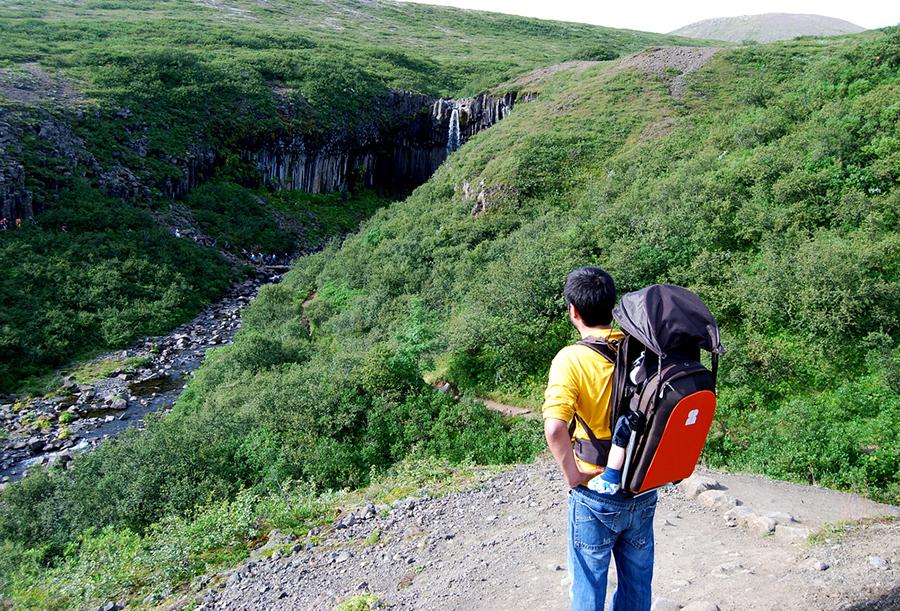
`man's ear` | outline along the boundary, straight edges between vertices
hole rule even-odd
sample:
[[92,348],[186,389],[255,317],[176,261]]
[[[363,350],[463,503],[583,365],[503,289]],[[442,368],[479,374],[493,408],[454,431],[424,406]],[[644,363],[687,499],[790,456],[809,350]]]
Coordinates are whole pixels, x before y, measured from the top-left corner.
[[569,318],[573,323],[576,321],[581,321],[581,317],[577,310],[573,304],[568,304],[568,310]]

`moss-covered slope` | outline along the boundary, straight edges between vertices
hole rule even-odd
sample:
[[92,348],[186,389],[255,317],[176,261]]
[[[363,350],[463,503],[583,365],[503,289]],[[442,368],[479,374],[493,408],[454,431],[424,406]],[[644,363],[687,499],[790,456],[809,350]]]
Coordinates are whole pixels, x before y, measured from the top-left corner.
[[[399,90],[437,96],[472,94],[537,66],[575,58],[608,57],[677,38],[659,35],[388,2],[254,2],[110,1],[62,2],[41,0],[0,4],[0,213],[12,227],[22,218],[22,230],[0,233],[0,309],[0,389],[46,389],[48,372],[68,361],[125,343],[137,335],[159,333],[186,319],[222,291],[232,273],[214,251],[174,236],[189,233],[234,254],[253,251],[272,253],[314,248],[333,233],[333,208],[303,197],[271,196],[251,159],[261,147],[278,150],[300,138],[309,147],[351,148],[400,121],[388,92]],[[362,184],[341,201],[350,220],[364,216],[380,202]],[[212,178],[216,182],[193,197],[189,192]]]

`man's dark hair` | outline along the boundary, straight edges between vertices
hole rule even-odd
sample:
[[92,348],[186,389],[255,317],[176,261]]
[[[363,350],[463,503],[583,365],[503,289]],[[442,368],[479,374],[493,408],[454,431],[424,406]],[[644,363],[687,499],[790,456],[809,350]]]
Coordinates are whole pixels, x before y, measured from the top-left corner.
[[582,267],[571,272],[567,277],[564,289],[564,295],[567,303],[573,305],[586,325],[592,327],[603,325],[609,325],[612,321],[612,310],[615,304],[616,296],[616,288],[612,277],[604,270],[594,267]]

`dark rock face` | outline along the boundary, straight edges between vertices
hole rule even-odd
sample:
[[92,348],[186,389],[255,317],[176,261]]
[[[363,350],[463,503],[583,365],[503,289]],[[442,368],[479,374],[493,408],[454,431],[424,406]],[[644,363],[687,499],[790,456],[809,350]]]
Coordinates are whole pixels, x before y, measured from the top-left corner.
[[[44,201],[35,201],[26,181],[29,172],[38,174],[40,184],[50,198],[56,197],[56,192],[74,177],[97,173],[99,166],[95,158],[85,147],[84,141],[74,133],[69,123],[63,119],[43,110],[37,109],[24,114],[34,121],[30,124],[24,123],[13,113],[6,115],[0,114],[0,218],[6,218],[11,222],[15,219],[28,219],[41,211]],[[29,135],[34,139],[32,157],[40,160],[40,168],[29,167],[15,158],[23,153],[20,148],[24,135]]]
[[24,166],[11,157],[14,138],[11,124],[4,115],[0,113],[0,218],[5,218],[12,223],[17,218],[29,218],[33,217],[32,200],[32,195],[25,187],[25,175]]
[[[346,190],[352,186],[405,192],[425,182],[453,150],[477,133],[505,118],[517,102],[528,101],[534,96],[511,93],[499,96],[484,94],[464,100],[437,99],[416,93],[393,91],[374,103],[369,121],[314,134],[274,133],[243,145],[240,156],[256,165],[262,179],[274,189],[322,193]],[[17,218],[30,219],[46,204],[35,200],[26,182],[27,175],[36,171],[45,190],[38,200],[49,199],[74,176],[88,177],[108,195],[132,201],[149,201],[156,193],[179,200],[212,175],[222,156],[198,134],[195,141],[181,154],[161,157],[180,172],[157,181],[143,174],[119,156],[109,165],[100,163],[73,130],[69,120],[82,115],[58,115],[39,109],[30,109],[41,118],[31,125],[39,148],[31,152],[46,163],[44,168],[30,168],[18,159],[23,127],[0,109],[0,215],[12,225]],[[156,154],[149,145],[146,126],[128,125],[126,146],[142,158]],[[287,119],[307,110],[301,102],[285,102],[280,111]],[[132,112],[121,108],[115,117],[128,119]],[[342,125],[339,117],[332,123]]]
[[165,196],[177,199],[185,197],[192,189],[211,176],[218,160],[218,156],[210,145],[203,143],[195,143],[190,145],[182,158],[167,157],[168,161],[181,170],[182,175],[176,179],[169,178],[157,186]]
[[11,223],[18,218],[26,219],[33,217],[32,200],[32,195],[25,187],[25,175],[23,166],[14,160],[6,158],[0,152],[0,218],[6,218]]
[[487,129],[507,116],[517,102],[527,102],[533,100],[536,94],[525,94],[520,97],[515,92],[497,96],[492,96],[484,93],[472,98],[456,101],[444,99],[437,100],[432,107],[432,115],[444,128],[449,126],[454,107],[457,109],[461,144],[483,129]]
[[129,200],[144,200],[149,199],[150,191],[130,169],[124,166],[118,164],[100,173],[99,178],[99,183],[101,187],[106,194],[111,196]]
[[[77,121],[85,119],[78,109],[70,113],[53,113],[37,108],[29,108],[10,114],[0,111],[0,218],[7,218],[11,224],[16,218],[29,219],[41,211],[46,203],[43,199],[50,199],[75,176],[86,177],[93,181],[108,195],[132,201],[149,201],[155,192],[167,197],[183,198],[195,187],[212,175],[219,158],[211,145],[202,142],[201,136],[179,156],[166,155],[161,158],[179,170],[181,174],[154,181],[123,161],[115,161],[109,166],[101,165],[72,127]],[[147,156],[149,142],[145,133],[146,127],[137,126],[126,146],[143,158]],[[40,160],[44,167],[36,168],[23,163],[21,144],[29,129],[33,138],[32,157]],[[27,186],[26,176],[38,174],[45,193],[36,199]],[[21,119],[26,116],[39,119],[29,127]],[[129,116],[130,112],[124,109],[117,112],[116,117]],[[95,120],[101,121],[99,114]]]
[[[242,158],[255,162],[262,177],[271,186],[280,190],[299,190],[316,193],[345,190],[353,185],[401,190],[412,188],[425,182],[455,147],[447,147],[451,137],[451,124],[458,126],[457,140],[460,145],[478,132],[491,126],[507,116],[517,101],[529,101],[533,96],[517,97],[516,92],[500,96],[484,94],[465,100],[436,99],[408,92],[391,92],[380,104],[389,118],[380,126],[365,126],[354,133],[332,135],[323,142],[317,142],[304,134],[287,137],[276,135],[269,141],[250,147],[242,153]],[[455,112],[456,120],[451,123]]]

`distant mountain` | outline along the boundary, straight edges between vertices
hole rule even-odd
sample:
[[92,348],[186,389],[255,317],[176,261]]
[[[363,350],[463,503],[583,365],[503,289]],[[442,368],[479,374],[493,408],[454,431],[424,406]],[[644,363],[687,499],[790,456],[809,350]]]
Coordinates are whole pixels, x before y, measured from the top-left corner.
[[761,42],[769,42],[790,39],[800,36],[830,36],[864,31],[866,29],[847,21],[819,15],[777,13],[708,19],[696,22],[673,31],[670,34],[693,38],[700,38],[739,42],[750,40]]

